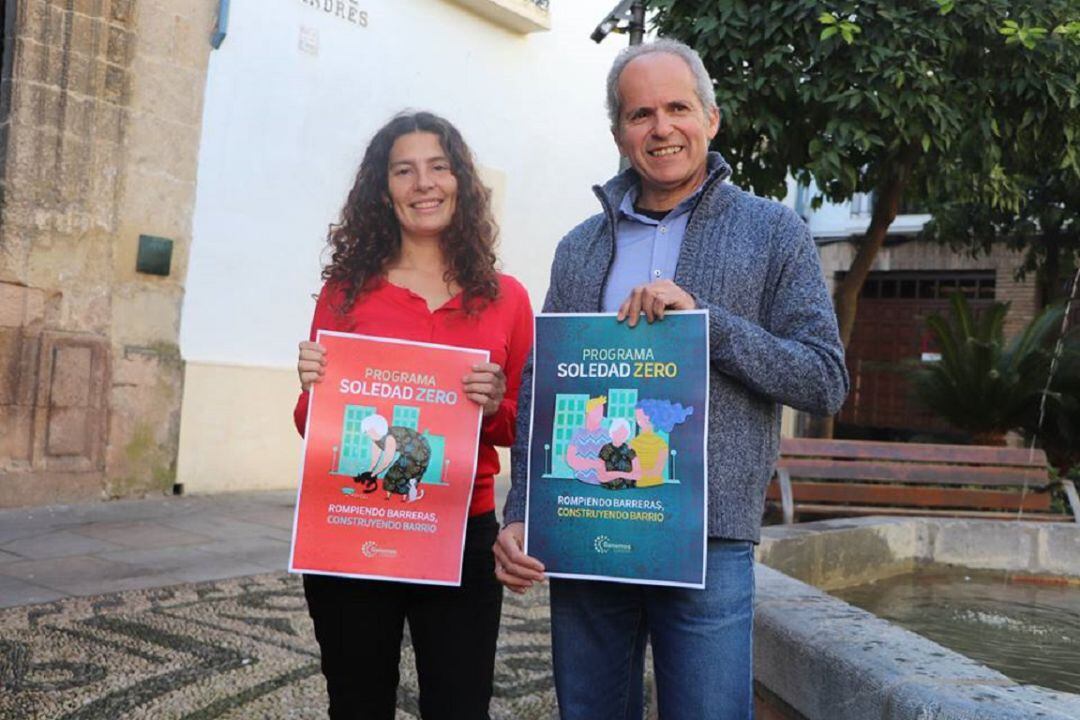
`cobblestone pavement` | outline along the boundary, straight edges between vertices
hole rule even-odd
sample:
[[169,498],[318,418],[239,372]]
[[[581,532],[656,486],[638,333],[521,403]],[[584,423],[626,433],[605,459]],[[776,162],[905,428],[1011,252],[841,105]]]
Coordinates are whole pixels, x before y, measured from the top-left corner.
[[[318,666],[319,656],[298,576],[286,574],[295,491],[255,491],[0,510],[0,720],[212,720],[293,720],[325,718],[325,685]],[[492,713],[494,720],[551,720],[556,714],[551,675],[547,589],[543,586],[522,597],[507,592],[504,600]],[[407,636],[402,651],[398,720],[418,718],[414,657]],[[501,506],[507,487],[506,478],[496,479],[496,503]]]
[[[299,578],[286,573],[295,491],[265,491],[0,510],[0,609],[0,648],[0,720],[244,719],[255,720],[326,718],[325,685],[318,666],[319,657]],[[497,720],[550,720],[553,710],[546,588],[521,598],[508,593],[504,603],[492,716]],[[412,650],[406,637],[402,654],[399,718],[417,718],[417,693]]]
[[[136,718],[200,720],[301,719],[325,718],[325,688],[318,664],[318,652],[298,577],[279,572],[245,577],[76,598],[0,610],[0,719],[83,720]],[[546,587],[529,593],[524,599],[508,593],[504,605],[492,715],[497,720],[550,719],[556,705],[551,680]],[[398,720],[418,717],[413,657],[407,639],[403,648]]]

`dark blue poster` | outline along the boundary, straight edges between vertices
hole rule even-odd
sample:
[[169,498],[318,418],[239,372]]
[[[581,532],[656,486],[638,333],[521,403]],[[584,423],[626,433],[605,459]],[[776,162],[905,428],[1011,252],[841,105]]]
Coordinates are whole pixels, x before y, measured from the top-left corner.
[[539,314],[536,321],[526,533],[526,552],[544,562],[549,576],[703,588],[706,533],[705,453],[708,392],[708,319],[705,311],[671,313],[650,325],[643,319],[633,328],[616,321],[614,314]]

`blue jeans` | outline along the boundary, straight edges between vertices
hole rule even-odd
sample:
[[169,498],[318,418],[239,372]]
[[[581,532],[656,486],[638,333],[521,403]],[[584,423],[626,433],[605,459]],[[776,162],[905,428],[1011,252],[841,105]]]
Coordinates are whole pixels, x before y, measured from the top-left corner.
[[646,638],[652,643],[660,717],[664,720],[750,720],[752,716],[752,636],[754,585],[753,553],[750,542],[708,541],[706,583],[704,590],[590,581],[552,579],[550,583],[553,665],[561,720],[641,720],[643,713],[643,669]]

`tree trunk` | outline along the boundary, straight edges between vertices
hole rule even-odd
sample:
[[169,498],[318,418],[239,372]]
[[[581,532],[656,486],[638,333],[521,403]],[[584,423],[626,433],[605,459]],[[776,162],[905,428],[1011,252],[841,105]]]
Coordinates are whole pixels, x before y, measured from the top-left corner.
[[[909,146],[884,168],[884,178],[876,190],[870,225],[859,245],[852,265],[834,292],[834,302],[841,340],[845,349],[849,346],[854,326],[858,299],[862,287],[885,240],[888,230],[896,216],[916,158],[916,151]],[[829,438],[833,436],[835,416],[824,418],[811,418],[807,425],[807,433],[809,437]]]
[[1041,287],[1040,300],[1041,307],[1049,306],[1063,296],[1060,273],[1061,261],[1061,253],[1059,228],[1049,223],[1043,223],[1043,239],[1046,254],[1041,271],[1040,283]]
[[915,157],[914,151],[909,148],[885,168],[884,178],[876,191],[871,221],[865,236],[860,243],[850,268],[835,290],[834,300],[841,340],[846,349],[849,345],[854,325],[858,297],[879,251],[883,245],[889,228],[896,217],[900,203],[909,180]]

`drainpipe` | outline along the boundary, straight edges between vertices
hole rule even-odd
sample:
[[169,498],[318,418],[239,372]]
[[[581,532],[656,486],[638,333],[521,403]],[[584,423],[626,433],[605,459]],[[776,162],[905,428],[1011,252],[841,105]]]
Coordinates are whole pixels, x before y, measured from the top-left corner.
[[638,0],[631,5],[630,14],[630,19],[628,28],[629,38],[629,46],[642,45],[645,29],[645,16],[647,0]]
[[230,5],[230,0],[219,0],[219,5],[217,17],[217,23],[211,38],[210,42],[213,49],[219,49],[227,34]]
[[795,212],[805,221],[808,221],[809,215],[807,211],[806,202],[807,186],[803,185],[801,181],[796,180]]

